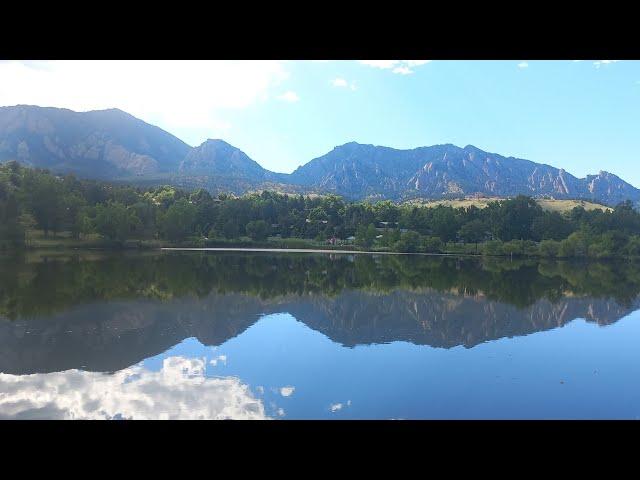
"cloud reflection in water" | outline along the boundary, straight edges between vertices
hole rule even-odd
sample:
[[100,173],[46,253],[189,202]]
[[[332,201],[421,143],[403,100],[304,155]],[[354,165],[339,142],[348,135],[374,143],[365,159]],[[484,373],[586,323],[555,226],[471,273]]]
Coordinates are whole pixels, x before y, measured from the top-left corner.
[[205,377],[206,362],[202,359],[173,356],[164,359],[162,368],[158,372],[136,365],[111,374],[71,370],[60,372],[19,376],[0,373],[0,418],[97,419],[267,419],[263,403],[254,397],[248,386],[235,377]]

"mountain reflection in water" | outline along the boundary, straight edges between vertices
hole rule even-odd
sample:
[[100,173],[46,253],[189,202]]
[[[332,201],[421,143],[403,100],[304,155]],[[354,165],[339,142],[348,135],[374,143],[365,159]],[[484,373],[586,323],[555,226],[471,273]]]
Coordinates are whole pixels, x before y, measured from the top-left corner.
[[630,262],[546,262],[479,258],[215,252],[39,253],[0,258],[0,418],[102,419],[437,418],[640,418],[640,390],[633,381],[640,375],[640,326],[634,311],[640,309],[640,269]]
[[208,347],[220,345],[246,330],[265,314],[286,312],[310,328],[347,347],[403,341],[440,348],[470,347],[495,339],[520,336],[559,327],[579,317],[606,326],[639,308],[640,276],[635,265],[624,263],[586,263],[519,261],[473,258],[295,254],[175,253],[151,254],[87,254],[8,258],[0,260],[0,372],[21,375],[78,369],[99,372],[116,372],[162,352],[192,336]]

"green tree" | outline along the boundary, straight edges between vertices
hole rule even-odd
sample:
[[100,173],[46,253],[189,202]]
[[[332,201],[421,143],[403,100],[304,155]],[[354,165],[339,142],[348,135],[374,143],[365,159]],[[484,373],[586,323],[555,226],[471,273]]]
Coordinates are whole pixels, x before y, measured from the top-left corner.
[[582,257],[588,255],[590,236],[586,231],[582,230],[573,233],[567,238],[561,241],[558,253],[558,257]]
[[29,244],[30,240],[31,233],[35,228],[37,226],[37,222],[33,215],[28,213],[24,213],[18,217],[18,221],[24,233],[26,243]]
[[111,240],[122,242],[129,238],[135,227],[139,222],[133,211],[129,209],[121,203],[117,202],[109,202],[104,205],[98,205],[96,209],[95,228],[98,233]]
[[360,225],[356,233],[356,237],[355,241],[356,245],[361,247],[367,249],[371,248],[375,240],[377,235],[377,231],[372,223],[367,226]]
[[394,251],[398,252],[402,252],[411,253],[417,252],[420,244],[420,236],[417,232],[409,231],[402,234],[401,239],[395,243],[393,247]]
[[543,214],[543,210],[534,199],[520,195],[515,198],[499,202],[497,206],[490,209],[495,234],[503,241],[507,241],[515,239],[532,239],[532,227],[535,219]]
[[194,234],[193,228],[196,216],[196,207],[186,199],[182,198],[169,207],[164,218],[164,231],[168,240],[174,242],[183,240]]
[[93,232],[95,228],[94,221],[90,213],[90,208],[83,208],[78,211],[76,221],[77,226],[79,235],[87,235]]
[[245,228],[248,236],[255,241],[262,241],[267,239],[269,226],[264,220],[259,220],[255,221],[248,222]]
[[434,235],[439,237],[443,242],[447,243],[456,239],[456,235],[458,230],[458,221],[456,218],[455,212],[453,208],[440,205],[433,209],[431,224],[431,229]]
[[80,195],[72,193],[63,195],[62,206],[66,227],[71,233],[74,238],[79,239],[81,231],[80,226],[77,222],[79,218],[79,212],[86,204],[85,200]]
[[551,240],[543,240],[539,245],[539,252],[540,256],[545,257],[554,257],[558,256],[560,245],[559,241]]
[[9,247],[14,248],[23,246],[25,241],[24,230],[19,220],[19,210],[18,203],[14,195],[8,195],[4,200],[0,200],[0,247]]
[[482,250],[484,255],[495,256],[504,254],[503,249],[503,242],[496,240],[491,240],[483,243]]
[[222,229],[222,233],[225,238],[230,239],[234,239],[238,238],[240,234],[239,231],[238,225],[234,220],[229,219],[229,220],[225,222]]
[[443,244],[439,237],[428,236],[423,238],[422,247],[423,250],[428,253],[438,253],[442,251]]
[[572,231],[572,226],[569,219],[557,212],[543,212],[545,213],[534,218],[531,228],[532,238],[535,240],[544,240],[548,239],[559,240],[566,238]]
[[625,252],[627,255],[635,257],[640,256],[640,236],[635,235],[630,237],[626,246],[626,250]]
[[487,228],[484,222],[480,220],[476,219],[477,220],[472,220],[462,225],[459,230],[458,235],[465,243],[475,243],[476,253],[478,252],[478,242],[481,242],[485,237]]
[[520,255],[524,254],[524,242],[521,240],[513,240],[503,243],[502,248],[503,254],[513,257],[515,255]]
[[30,198],[30,206],[39,226],[44,232],[45,237],[48,237],[50,231],[56,234],[63,220],[63,206],[62,183],[55,177],[44,174],[35,174],[30,177],[31,183],[28,187],[28,194]]
[[401,235],[399,229],[386,229],[383,234],[383,236],[380,243],[384,246],[392,248],[395,243],[400,240]]

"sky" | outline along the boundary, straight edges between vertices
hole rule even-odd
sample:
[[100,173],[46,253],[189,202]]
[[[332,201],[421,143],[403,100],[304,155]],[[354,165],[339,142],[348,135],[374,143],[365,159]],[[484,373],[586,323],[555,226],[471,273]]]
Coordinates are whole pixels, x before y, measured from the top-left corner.
[[0,61],[0,106],[22,104],[61,107],[82,111],[117,107],[162,128],[195,147],[209,138],[220,138],[239,148],[267,169],[286,173],[342,144],[352,141],[404,149],[446,143],[463,147],[470,144],[489,152],[518,157],[562,168],[579,177],[606,169],[640,188],[640,168],[636,167],[640,153],[640,61],[585,60],[535,61],[521,59],[509,61],[431,61],[423,60],[315,61]]

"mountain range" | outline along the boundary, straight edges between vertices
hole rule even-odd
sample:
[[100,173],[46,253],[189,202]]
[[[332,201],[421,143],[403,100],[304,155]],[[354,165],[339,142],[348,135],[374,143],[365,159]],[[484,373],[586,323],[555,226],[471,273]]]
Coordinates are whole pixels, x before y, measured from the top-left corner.
[[237,194],[266,189],[295,193],[337,194],[351,200],[388,199],[399,201],[416,198],[433,199],[473,196],[510,197],[518,194],[561,199],[587,199],[611,206],[627,199],[640,205],[640,190],[611,173],[605,172],[578,178],[559,168],[522,159],[486,152],[469,144],[463,148],[450,144],[429,146],[406,150],[350,142],[304,164],[290,174],[272,172],[264,168],[239,149],[222,140],[210,139],[194,148],[167,132],[118,109],[80,112],[56,108],[19,105],[0,108],[0,162],[15,160],[30,166],[48,169],[57,173],[72,173],[85,178],[131,181],[140,184],[172,184],[186,188],[203,187],[214,193],[227,192]]

